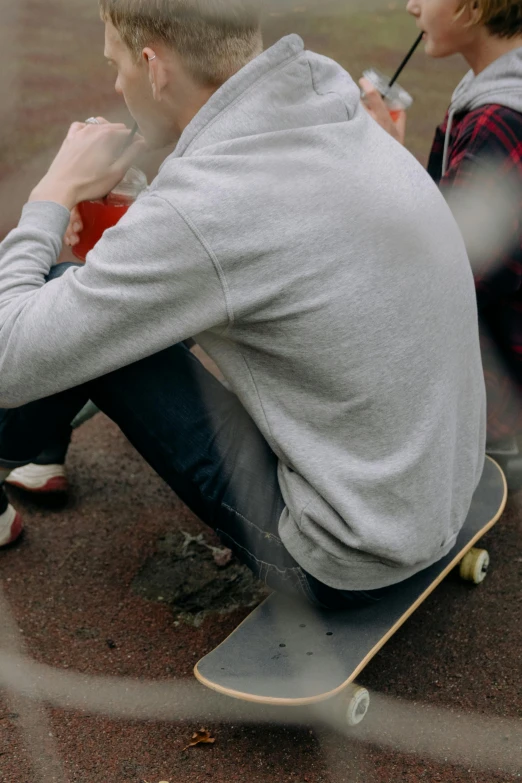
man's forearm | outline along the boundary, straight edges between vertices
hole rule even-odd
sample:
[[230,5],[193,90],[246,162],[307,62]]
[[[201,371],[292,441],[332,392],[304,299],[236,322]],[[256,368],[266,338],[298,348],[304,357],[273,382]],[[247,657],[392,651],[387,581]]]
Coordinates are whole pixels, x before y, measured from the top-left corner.
[[[68,224],[69,212],[55,203],[33,203],[25,206],[19,226],[11,232],[0,245],[0,364],[2,371],[0,378],[0,397],[3,401],[1,406],[16,405],[16,399],[10,399],[16,384],[16,367],[20,366],[18,362],[5,365],[3,361],[3,353],[15,342],[16,324],[19,316],[24,312],[43,285],[51,267],[57,261],[61,248],[63,234]],[[27,384],[27,378],[21,379],[21,384]],[[15,393],[20,394],[23,390],[18,388]],[[39,222],[34,219],[38,214]]]
[[[41,287],[50,269],[56,262],[61,252],[63,235],[68,225],[70,214],[64,206],[49,202],[33,202],[25,205],[19,225],[5,239],[0,245],[0,314],[5,304],[25,291],[29,292]],[[39,221],[33,220],[37,214]]]
[[46,276],[58,257],[70,212],[55,203],[39,202],[26,205],[19,227],[0,245],[0,408],[16,407],[84,383],[216,326],[223,328],[229,323],[229,312],[223,286],[213,259],[186,219],[165,199],[154,193],[141,198],[117,225],[106,233],[90,254],[87,263],[44,285]]
[[75,192],[69,183],[61,183],[55,180],[48,180],[45,177],[35,188],[32,192],[29,198],[29,202],[52,202],[64,207],[70,212],[77,205],[77,197]]

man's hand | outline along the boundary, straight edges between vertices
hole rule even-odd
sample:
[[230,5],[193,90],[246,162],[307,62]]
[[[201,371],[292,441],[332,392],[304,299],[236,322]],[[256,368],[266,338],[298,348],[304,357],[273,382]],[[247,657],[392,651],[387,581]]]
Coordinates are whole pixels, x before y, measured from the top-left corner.
[[364,93],[363,104],[368,112],[378,123],[385,130],[395,139],[404,145],[406,128],[406,112],[402,110],[399,114],[397,120],[392,119],[389,109],[386,105],[380,93],[368,79],[362,78],[359,83]]
[[64,241],[67,247],[74,247],[80,240],[80,234],[83,229],[83,222],[78,207],[75,207],[71,212],[71,218],[67,227],[67,231],[65,233]]
[[65,234],[64,241],[67,246],[74,247],[80,240],[79,235],[83,229],[83,224],[80,213],[77,207],[74,207],[71,212],[70,222]]
[[29,201],[53,201],[62,205],[71,210],[81,201],[98,199],[107,195],[123,177],[145,147],[143,138],[136,136],[130,146],[126,148],[129,137],[129,130],[124,124],[111,124],[99,117],[99,124],[74,123],[48,172],[33,191]]

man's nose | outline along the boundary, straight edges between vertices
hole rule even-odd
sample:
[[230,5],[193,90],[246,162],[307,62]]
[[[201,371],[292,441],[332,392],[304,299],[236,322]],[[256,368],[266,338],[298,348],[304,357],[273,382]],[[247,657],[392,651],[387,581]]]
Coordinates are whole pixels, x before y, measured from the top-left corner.
[[115,85],[115,89],[116,93],[120,96],[123,96],[123,91],[120,84],[119,77],[116,81]]
[[407,12],[416,17],[420,16],[420,10],[418,0],[408,0],[406,8]]

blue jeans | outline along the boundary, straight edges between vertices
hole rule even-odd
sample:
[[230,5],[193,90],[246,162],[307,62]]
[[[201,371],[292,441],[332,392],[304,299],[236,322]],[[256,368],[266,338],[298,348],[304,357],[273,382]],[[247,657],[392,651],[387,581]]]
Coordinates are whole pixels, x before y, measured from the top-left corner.
[[238,398],[206,370],[185,344],[178,344],[159,353],[78,387],[16,409],[0,411],[0,466],[13,468],[34,461],[56,437],[56,432],[66,432],[69,424],[89,399],[114,421],[137,450],[195,514],[217,533],[222,542],[269,587],[329,608],[347,608],[378,600],[387,590],[360,592],[339,591],[322,584],[299,565],[285,548],[278,534],[278,524],[284,505],[277,478],[277,458]]

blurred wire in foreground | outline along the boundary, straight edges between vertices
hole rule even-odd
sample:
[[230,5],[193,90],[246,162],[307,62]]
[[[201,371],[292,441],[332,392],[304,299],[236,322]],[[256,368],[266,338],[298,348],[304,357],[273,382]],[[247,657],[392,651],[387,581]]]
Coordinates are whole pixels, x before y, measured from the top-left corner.
[[[12,651],[0,653],[0,686],[24,701],[46,702],[54,707],[110,717],[114,719],[171,721],[204,720],[285,724],[327,727],[354,739],[433,759],[443,763],[460,764],[508,774],[518,774],[522,764],[522,724],[518,721],[461,713],[372,694],[372,708],[366,720],[358,727],[348,730],[339,720],[328,702],[305,708],[285,708],[263,707],[233,700],[208,691],[192,680],[145,682],[122,678],[95,677],[61,671],[33,661],[29,658]],[[38,743],[42,744],[43,722],[36,726],[34,720],[25,726],[35,756]],[[61,777],[49,777],[40,779],[61,782]],[[1,605],[1,620],[5,622],[5,606]]]
[[[36,682],[28,695],[15,686],[11,688],[11,678],[7,677],[4,685],[8,701],[13,711],[19,715],[19,722],[27,750],[30,756],[34,772],[34,783],[65,783],[66,780],[55,745],[44,707],[41,701]],[[13,660],[16,669],[20,664],[23,670],[24,647],[22,638],[0,586],[0,627],[2,631],[0,639],[0,655]],[[3,682],[3,664],[0,664]]]

